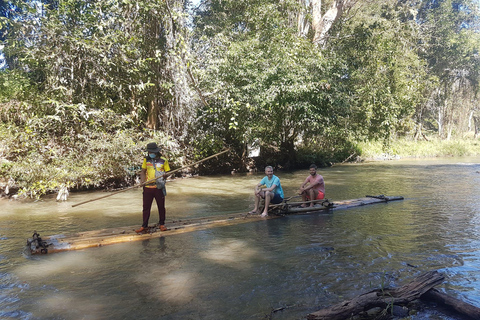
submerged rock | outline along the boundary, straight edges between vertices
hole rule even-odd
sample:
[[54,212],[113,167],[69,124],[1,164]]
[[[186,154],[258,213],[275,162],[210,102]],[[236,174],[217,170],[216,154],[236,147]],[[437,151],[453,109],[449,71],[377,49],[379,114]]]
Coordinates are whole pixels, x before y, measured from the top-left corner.
[[58,193],[56,200],[59,201],[66,201],[69,195],[69,191],[67,187],[65,186],[61,186]]

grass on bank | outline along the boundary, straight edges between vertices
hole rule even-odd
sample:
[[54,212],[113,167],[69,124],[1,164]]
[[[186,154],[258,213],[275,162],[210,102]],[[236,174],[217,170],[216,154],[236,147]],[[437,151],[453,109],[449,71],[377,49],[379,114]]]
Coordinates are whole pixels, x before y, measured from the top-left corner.
[[420,158],[443,157],[451,157],[476,156],[480,155],[480,139],[475,139],[471,138],[444,140],[437,138],[429,138],[429,140],[421,140],[415,141],[411,139],[403,138],[396,140],[390,141],[388,147],[381,141],[372,141],[360,143],[358,146],[361,151],[361,158],[367,160],[402,158]]

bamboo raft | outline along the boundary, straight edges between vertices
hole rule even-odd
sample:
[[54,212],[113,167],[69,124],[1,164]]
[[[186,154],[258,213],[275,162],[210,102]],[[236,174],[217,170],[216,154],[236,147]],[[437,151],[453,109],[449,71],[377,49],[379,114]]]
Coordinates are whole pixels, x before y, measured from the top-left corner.
[[230,214],[205,217],[193,219],[176,220],[167,222],[168,231],[161,231],[155,226],[149,227],[147,232],[138,235],[134,230],[140,226],[133,226],[113,228],[81,232],[67,235],[54,235],[42,238],[35,230],[32,237],[27,240],[27,249],[32,254],[45,254],[76,250],[134,241],[139,241],[207,229],[216,227],[233,225],[250,222],[279,218],[289,214],[309,214],[317,212],[331,213],[332,211],[342,209],[398,200],[403,200],[402,196],[392,197],[382,195],[378,196],[367,196],[363,198],[331,202],[327,200],[318,200],[307,202],[307,204],[314,203],[314,207],[307,207],[305,208],[297,207],[304,202],[288,202],[288,200],[278,205],[271,205],[268,217],[264,218],[256,214],[234,213]]

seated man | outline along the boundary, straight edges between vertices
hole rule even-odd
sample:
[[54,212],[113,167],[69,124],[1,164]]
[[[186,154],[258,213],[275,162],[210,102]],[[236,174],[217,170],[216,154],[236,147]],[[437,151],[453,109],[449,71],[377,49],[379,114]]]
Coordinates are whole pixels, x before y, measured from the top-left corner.
[[267,166],[265,169],[266,176],[261,180],[259,184],[255,186],[254,192],[255,198],[255,206],[253,210],[249,212],[251,214],[256,213],[259,208],[260,199],[262,198],[265,199],[265,206],[261,216],[265,218],[268,214],[268,207],[270,203],[277,204],[282,202],[284,197],[283,190],[280,183],[280,180],[277,176],[273,175],[273,169],[271,166]]
[[[299,192],[300,195],[302,195],[302,201],[305,202],[308,200],[319,200],[324,199],[325,195],[325,189],[324,180],[322,176],[316,173],[317,167],[314,163],[309,168],[310,175],[309,175],[301,186]],[[310,207],[314,206],[314,202],[310,202]],[[300,206],[305,208],[307,205],[305,203]]]

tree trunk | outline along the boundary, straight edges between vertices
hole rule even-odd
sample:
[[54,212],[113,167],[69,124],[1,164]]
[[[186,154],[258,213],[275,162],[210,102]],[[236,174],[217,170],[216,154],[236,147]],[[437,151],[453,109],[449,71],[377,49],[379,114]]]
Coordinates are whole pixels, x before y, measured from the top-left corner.
[[480,133],[480,117],[474,116],[473,115],[474,127],[475,134],[474,137],[477,138],[478,138]]
[[158,129],[158,108],[156,105],[154,100],[152,100],[148,109],[148,115],[146,127],[150,129],[154,129],[154,130]]
[[420,122],[418,122],[416,126],[416,131],[414,137],[414,139],[416,142],[421,135],[422,133],[422,123]]
[[321,10],[322,2],[321,0],[312,0],[311,5],[312,3],[312,27],[314,34],[313,42],[315,43],[318,42],[320,37],[322,33],[321,27],[322,27],[321,23],[322,19],[322,14]]
[[443,112],[444,108],[440,107],[438,109],[437,121],[438,127],[438,133],[439,137],[443,138],[443,126],[444,122],[443,117]]
[[309,29],[309,23],[307,17],[309,6],[307,6],[306,1],[307,0],[298,0],[299,3],[302,8],[302,9],[297,15],[297,27],[298,35],[299,37],[303,37],[307,36]]
[[283,141],[280,146],[281,158],[281,164],[287,169],[295,168],[297,162],[295,148],[293,141],[287,140],[288,141]]
[[474,111],[470,111],[468,119],[468,125],[467,130],[468,132],[472,131],[472,122]]
[[321,10],[321,0],[312,0],[312,15],[313,17],[312,26],[314,33],[313,43],[317,44],[321,47],[325,47],[328,37],[328,33],[331,28],[336,21],[341,17],[344,11],[345,6],[349,4],[350,0],[335,0],[332,5],[322,17]]

